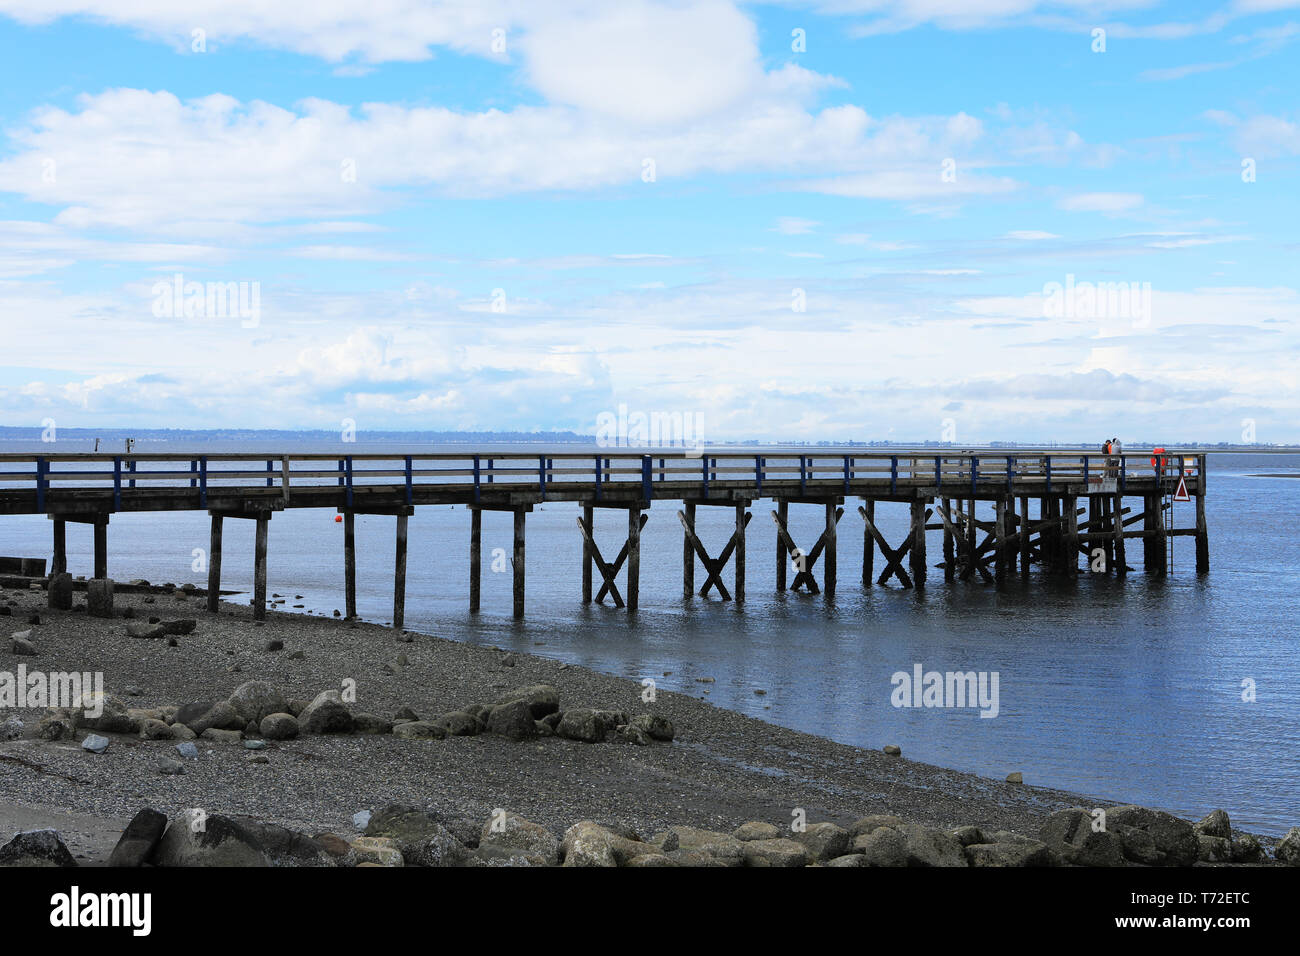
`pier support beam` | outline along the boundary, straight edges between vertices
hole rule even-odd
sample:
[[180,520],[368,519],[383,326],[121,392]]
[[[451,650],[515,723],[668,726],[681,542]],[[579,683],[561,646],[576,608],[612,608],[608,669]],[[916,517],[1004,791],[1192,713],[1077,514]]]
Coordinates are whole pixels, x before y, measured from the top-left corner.
[[[640,533],[649,517],[641,511],[642,503],[630,506],[622,505],[628,510],[628,536],[612,564],[606,562],[594,538],[594,506],[583,504],[583,517],[578,519],[578,524],[583,540],[584,565],[589,558],[599,571],[603,582],[595,598],[596,603],[603,603],[605,596],[610,595],[616,607],[636,611],[639,601],[639,579]],[[617,586],[616,578],[626,561],[628,569],[626,603]],[[584,576],[584,603],[590,603],[590,581]]]
[[1198,492],[1195,498],[1196,518],[1196,533],[1195,538],[1196,560],[1196,573],[1201,574],[1208,573],[1210,569],[1210,564],[1208,540],[1208,530],[1205,506],[1205,488],[1207,475],[1206,470],[1207,458],[1203,455],[1198,457],[1198,473],[1197,478]]
[[51,566],[51,574],[58,574],[67,572],[66,547],[66,520],[55,518],[53,522],[53,556]]
[[396,630],[402,630],[404,626],[405,588],[406,579],[407,557],[408,514],[398,514],[396,522],[395,560],[393,614],[392,626]]
[[745,544],[745,529],[753,514],[747,511],[750,501],[738,498],[734,503],[736,518],[735,529],[727,544],[717,558],[711,558],[697,535],[694,524],[694,504],[723,504],[723,502],[686,502],[686,510],[677,514],[683,526],[685,540],[691,551],[689,580],[693,583],[693,568],[695,556],[699,558],[706,571],[706,581],[699,591],[700,597],[706,597],[712,588],[716,588],[723,600],[733,600],[733,594],[727,590],[722,580],[722,573],[735,554],[736,558],[734,600],[738,603],[744,602]]
[[838,520],[843,515],[843,510],[836,507],[836,502],[830,501],[825,504],[825,529],[822,537],[825,544],[825,558],[823,564],[823,573],[824,583],[823,588],[825,599],[829,601],[834,598],[837,581],[837,540],[836,529]]
[[1077,496],[1067,494],[1063,499],[1063,509],[1064,525],[1062,554],[1063,560],[1063,571],[1069,576],[1073,577],[1078,575],[1079,540],[1077,504]]
[[[955,580],[956,563],[954,537],[951,521],[944,521],[943,529],[944,582],[951,582]],[[942,515],[948,516],[950,506],[950,499],[943,497],[940,501],[940,510]]]
[[527,509],[515,508],[513,514],[513,616],[518,619],[524,617],[525,601],[525,528]]
[[259,512],[255,519],[255,557],[253,611],[255,620],[265,620],[266,612],[268,532],[269,528],[270,512]]
[[1115,495],[1110,505],[1112,517],[1113,549],[1115,556],[1115,572],[1118,577],[1122,578],[1127,576],[1126,549],[1123,526],[1123,511],[1122,496]]
[[[588,604],[592,603],[592,585],[593,555],[592,546],[584,535],[582,563],[582,604]],[[582,507],[582,522],[589,531],[593,528],[594,516],[594,506],[585,503]]]
[[[858,510],[865,523],[868,533],[879,547],[886,562],[886,567],[877,580],[877,584],[885,584],[891,576],[897,576],[901,585],[906,589],[914,586],[912,579],[903,567],[903,558],[915,548],[917,537],[914,533],[910,532],[902,545],[896,549],[891,547],[876,526],[872,516],[868,514],[866,508],[860,506]],[[924,509],[924,502],[920,502],[923,512],[922,522],[928,519],[933,512]]]
[[[843,509],[838,507],[839,497],[821,501],[826,511],[826,523],[825,528],[811,551],[806,554],[798,548],[790,534],[783,514],[788,518],[788,503],[784,500],[778,500],[778,509],[770,513],[777,526],[779,543],[784,551],[778,555],[778,591],[784,587],[784,568],[786,559],[796,566],[796,573],[790,590],[797,590],[802,586],[811,594],[822,593],[812,572],[816,563],[826,548],[831,548],[825,566],[825,573],[831,592],[828,597],[833,596],[836,572],[834,550],[836,542],[836,525],[843,514]],[[819,503],[803,499],[807,503]]]
[[783,593],[787,587],[787,568],[788,553],[785,541],[782,540],[782,533],[788,524],[788,502],[784,499],[778,499],[777,504],[777,514],[776,518],[778,529],[776,545],[776,590]]
[[1021,495],[1020,500],[1020,518],[1019,529],[1020,572],[1022,579],[1027,578],[1030,572],[1031,558],[1031,528],[1029,518],[1029,497]]
[[[469,611],[476,614],[480,609],[481,561],[481,545],[482,511],[476,508],[471,508],[470,563],[469,598]],[[585,600],[590,601],[590,573],[588,564],[588,569],[584,594]]]
[[352,620],[357,616],[356,601],[356,564],[355,541],[355,517],[353,512],[346,510],[343,514],[344,532],[345,608],[346,619]]
[[213,613],[217,613],[219,609],[221,576],[222,554],[223,516],[218,513],[212,513],[210,517],[210,544],[208,558],[207,611]]
[[[694,596],[694,590],[695,552],[690,539],[690,534],[684,533],[683,538],[683,598],[690,598]],[[683,521],[693,534],[695,525],[696,507],[694,503],[689,501],[684,503]],[[778,560],[778,575],[780,575],[780,564]]]
[[1008,548],[1006,543],[1008,535],[1007,530],[1007,508],[1005,499],[999,498],[994,501],[994,510],[995,514],[994,523],[994,572],[995,584],[999,586],[1005,583]]
[[911,531],[910,567],[915,588],[925,588],[927,569],[925,526],[930,513],[926,508],[926,499],[916,499],[910,503]]

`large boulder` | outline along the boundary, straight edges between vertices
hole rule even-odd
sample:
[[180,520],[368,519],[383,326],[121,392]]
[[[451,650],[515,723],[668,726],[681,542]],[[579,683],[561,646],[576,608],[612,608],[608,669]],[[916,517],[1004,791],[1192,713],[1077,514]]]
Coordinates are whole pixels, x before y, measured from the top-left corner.
[[284,713],[288,706],[287,699],[268,682],[254,680],[243,683],[230,695],[228,702],[244,724],[254,722],[259,723],[266,717],[272,714]]
[[1216,809],[1194,825],[1194,830],[1201,835],[1231,840],[1232,833],[1229,815],[1223,809]]
[[881,826],[855,837],[852,846],[853,852],[862,855],[867,866],[878,867],[906,867],[909,861],[906,837],[898,830],[891,826]]
[[271,713],[264,717],[259,723],[259,733],[265,740],[288,740],[297,737],[300,730],[297,718],[287,713]]
[[52,828],[18,832],[7,843],[0,847],[0,866],[9,867],[76,867],[77,863],[65,845],[59,833]]
[[595,743],[603,741],[610,732],[620,725],[628,723],[627,714],[590,708],[574,708],[564,712],[562,717],[555,729],[558,736],[577,741]]
[[546,865],[556,865],[559,861],[560,841],[547,829],[516,814],[507,812],[502,815],[495,815],[483,827],[480,836],[480,847],[492,846],[521,851],[527,855],[534,855],[543,859]]
[[444,739],[447,735],[446,730],[432,722],[426,721],[408,721],[394,725],[392,729],[392,736],[402,739]]
[[477,734],[482,727],[476,716],[465,711],[452,711],[433,719],[431,723],[443,729],[447,736],[467,736]]
[[743,846],[745,865],[753,867],[804,867],[813,859],[807,848],[793,839],[783,838],[744,841]]
[[109,618],[113,617],[114,597],[114,582],[110,579],[91,579],[87,585],[87,613],[94,617]]
[[115,867],[138,867],[143,865],[150,857],[161,840],[169,822],[165,814],[155,809],[146,807],[138,812],[127,825],[109,857],[108,865]]
[[[228,701],[215,702],[203,715],[182,721],[178,712],[178,722],[183,723],[191,729],[196,735],[201,736],[208,730],[242,730],[247,722],[241,719],[239,715]],[[182,708],[181,713],[185,712],[187,708]]]
[[905,824],[896,828],[904,836],[908,867],[963,867],[969,865],[964,850],[959,841],[951,834],[945,831],[914,824]]
[[487,731],[518,740],[537,735],[536,722],[532,716],[530,703],[524,699],[497,705],[492,708],[487,717]]
[[1300,827],[1292,827],[1274,847],[1274,856],[1277,862],[1293,866],[1300,866]]
[[727,866],[742,866],[745,862],[745,848],[748,844],[737,839],[730,834],[684,826],[672,826],[669,830],[655,835],[649,842],[667,851],[673,846],[678,853],[697,853],[720,865]]
[[372,815],[365,829],[366,837],[380,837],[392,840],[401,853],[406,865],[435,867],[460,865],[468,859],[469,852],[459,839],[447,828],[445,821],[430,811],[408,806],[395,804],[385,807]]
[[1123,865],[1124,857],[1122,837],[1113,832],[1094,829],[1092,815],[1082,808],[1070,808],[1054,812],[1041,827],[1039,833],[1040,840],[1058,853],[1065,862],[1073,865],[1110,867]]
[[1043,867],[1060,865],[1062,857],[1045,843],[1007,831],[997,831],[986,835],[987,842],[969,845],[965,849],[970,865],[978,867]]
[[525,687],[519,687],[504,694],[494,702],[494,706],[522,701],[526,703],[533,719],[538,720],[559,710],[560,699],[558,690],[550,685],[533,685]]
[[76,707],[82,714],[79,727],[105,732],[137,734],[140,729],[140,721],[129,713],[129,708],[123,701],[111,695],[99,691],[82,696]]
[[1191,824],[1166,812],[1133,805],[1125,805],[1106,809],[1107,829],[1117,826],[1127,826],[1146,833],[1151,839],[1158,854],[1157,865],[1180,866],[1190,866],[1197,862],[1199,847],[1197,835]]
[[237,820],[220,814],[209,814],[200,818],[186,812],[169,824],[153,855],[153,862],[159,866],[190,867],[251,867],[271,865],[271,861],[255,832]]
[[610,830],[593,821],[581,821],[568,828],[563,836],[564,867],[615,867],[619,862],[614,848],[620,838]]
[[336,690],[327,690],[317,695],[298,716],[301,731],[310,734],[351,733],[355,728],[355,721],[352,714],[341,698],[340,692]]
[[777,839],[785,835],[785,832],[771,823],[752,821],[740,825],[737,829],[733,831],[732,835],[743,842],[755,840],[764,840]]
[[902,825],[905,821],[898,816],[887,814],[873,814],[862,817],[848,828],[851,837],[856,838],[863,835],[869,834],[882,827],[893,827]]
[[674,725],[667,718],[654,714],[644,713],[636,716],[631,720],[631,725],[641,730],[651,739],[661,741],[671,741],[675,735]]
[[826,861],[847,854],[852,844],[852,838],[847,830],[832,823],[822,822],[807,825],[803,832],[795,832],[791,835],[793,840],[802,845],[807,850],[811,861]]

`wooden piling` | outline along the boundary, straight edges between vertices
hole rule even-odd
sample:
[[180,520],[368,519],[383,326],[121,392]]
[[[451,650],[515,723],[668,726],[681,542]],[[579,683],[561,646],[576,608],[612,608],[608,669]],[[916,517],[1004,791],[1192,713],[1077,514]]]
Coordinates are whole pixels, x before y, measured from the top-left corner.
[[[688,599],[694,596],[695,590],[694,585],[695,555],[689,534],[684,531],[683,540],[683,596]],[[696,508],[694,503],[687,501],[684,505],[684,511],[687,527],[690,532],[694,531]],[[780,566],[780,559],[778,555],[778,569]]]
[[837,573],[837,504],[834,500],[830,500],[825,503],[825,547],[823,563],[823,590],[825,600],[829,601],[833,599],[836,585]]
[[107,535],[108,519],[106,515],[96,520],[93,526],[94,544],[94,579],[104,579],[108,578],[107,563]]
[[735,523],[735,534],[736,546],[734,554],[735,558],[734,598],[737,603],[744,603],[745,599],[746,558],[745,537],[745,530],[747,522],[746,507],[746,502],[738,502],[736,506]]
[[927,501],[923,499],[915,499],[910,503],[911,547],[909,556],[911,575],[915,587],[924,588],[927,573],[926,540],[925,535],[926,507]]
[[220,513],[212,513],[210,521],[210,544],[208,558],[207,611],[217,613],[219,609],[221,578],[223,517]]
[[517,507],[514,511],[513,571],[513,617],[520,618],[524,617],[525,597],[525,532],[526,510]]
[[994,501],[994,537],[994,570],[995,584],[999,586],[1005,583],[1007,550],[1007,526],[1006,499],[999,498]]
[[351,620],[357,616],[356,597],[356,564],[355,541],[355,515],[348,510],[343,516],[344,522],[345,605],[346,617]]
[[1123,526],[1123,503],[1121,495],[1115,495],[1111,505],[1111,510],[1113,517],[1112,539],[1115,558],[1115,570],[1117,576],[1123,578],[1127,575],[1126,549]]
[[955,580],[955,545],[951,528],[950,502],[950,498],[942,498],[939,503],[943,513],[948,519],[943,522],[944,527],[943,536],[944,575],[945,582],[951,582]]
[[[471,508],[470,559],[469,602],[469,609],[471,613],[477,613],[480,609],[481,569],[481,547],[482,511],[478,508]],[[590,582],[589,577],[586,582],[586,589],[584,593],[584,600],[590,602]]]
[[58,574],[67,572],[66,547],[66,521],[56,518],[53,522],[53,557],[51,567],[51,574]]
[[[787,585],[787,565],[790,559],[786,548],[778,533],[776,545],[777,556],[776,563],[776,591],[785,592]],[[788,527],[788,502],[784,499],[777,499],[777,510],[779,522],[778,527],[783,528]]]
[[1022,578],[1027,578],[1030,572],[1031,558],[1031,549],[1029,515],[1029,497],[1021,495],[1020,500],[1020,512],[1021,516],[1019,545],[1020,555],[1020,573]]
[[408,516],[400,513],[396,519],[395,561],[393,617],[392,625],[395,630],[403,630],[404,624],[405,592],[407,557]]
[[629,612],[637,611],[639,600],[640,535],[642,522],[640,508],[633,507],[628,509],[628,546],[627,569],[627,598],[626,607]]
[[[874,580],[874,540],[870,530],[875,518],[875,499],[864,499],[864,509],[867,521],[864,525],[863,558],[863,565],[862,582],[864,587],[870,586]],[[782,556],[778,550],[778,563],[780,563]]]
[[[590,604],[592,600],[593,562],[591,546],[584,536],[582,562],[582,604]],[[583,504],[583,519],[589,533],[594,532],[594,506],[587,504]]]
[[1196,573],[1201,574],[1208,573],[1210,569],[1208,538],[1208,530],[1205,506],[1205,493],[1207,473],[1207,457],[1202,455],[1197,458],[1198,475],[1197,477],[1198,493],[1195,498],[1196,518],[1196,534],[1195,538],[1196,558]]
[[1143,527],[1144,535],[1142,540],[1143,562],[1143,572],[1149,574],[1153,572],[1155,565],[1154,551],[1155,535],[1155,521],[1158,511],[1160,498],[1154,495],[1144,495],[1143,500]]
[[268,512],[259,512],[256,518],[254,589],[253,607],[255,620],[264,620],[266,616],[267,568],[268,533],[270,516]]
[[1064,495],[1063,500],[1063,507],[1064,527],[1062,548],[1063,570],[1066,575],[1074,578],[1078,573],[1079,541],[1077,495]]

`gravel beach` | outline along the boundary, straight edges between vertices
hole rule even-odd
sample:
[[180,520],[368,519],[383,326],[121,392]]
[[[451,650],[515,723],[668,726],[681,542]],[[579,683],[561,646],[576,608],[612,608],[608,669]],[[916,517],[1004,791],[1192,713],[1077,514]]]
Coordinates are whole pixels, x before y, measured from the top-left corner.
[[[246,680],[267,680],[288,697],[309,699],[354,679],[357,709],[388,717],[407,706],[424,718],[495,699],[512,688],[543,683],[558,688],[563,706],[649,711],[673,721],[675,740],[643,747],[616,743],[587,744],[556,737],[519,741],[491,734],[416,741],[387,735],[311,736],[267,744],[265,764],[249,763],[241,746],[198,740],[199,755],[176,777],[159,773],[159,758],[175,754],[175,742],[112,734],[108,751],[95,755],[80,749],[80,738],[51,742],[35,738],[42,710],[17,710],[26,727],[23,737],[0,744],[0,829],[72,814],[76,824],[64,831],[69,846],[84,864],[103,860],[129,817],[147,805],[172,815],[189,808],[254,817],[307,832],[354,833],[353,813],[394,803],[410,804],[481,822],[501,807],[560,832],[579,819],[617,822],[647,834],[677,824],[727,831],[750,819],[787,827],[796,807],[810,820],[847,824],[869,813],[892,813],[917,823],[946,828],[967,824],[1034,835],[1048,813],[1067,806],[1098,806],[1098,800],[1060,791],[1013,785],[848,746],[720,709],[665,686],[696,687],[704,674],[652,675],[660,685],[654,704],[643,703],[640,683],[533,656],[368,624],[271,611],[265,623],[254,622],[250,608],[225,603],[217,616],[204,611],[202,597],[180,593],[118,593],[112,620],[47,609],[43,590],[0,590],[11,617],[0,617],[0,635],[29,629],[36,656],[16,656],[4,640],[0,670],[101,671],[106,691],[141,709],[224,698]],[[121,614],[129,607],[137,620],[197,618],[194,633],[168,640],[131,638]]]

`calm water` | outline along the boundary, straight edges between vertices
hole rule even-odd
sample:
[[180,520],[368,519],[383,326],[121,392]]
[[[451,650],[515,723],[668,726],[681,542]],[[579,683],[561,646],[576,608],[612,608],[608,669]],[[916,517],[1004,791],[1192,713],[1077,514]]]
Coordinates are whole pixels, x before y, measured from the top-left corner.
[[[976,582],[947,585],[933,568],[925,592],[860,586],[862,522],[851,505],[839,525],[839,590],[832,607],[820,597],[774,592],[775,536],[768,501],[756,502],[748,537],[747,603],[742,610],[713,598],[684,601],[681,595],[681,530],[674,502],[655,502],[642,538],[641,610],[636,614],[580,603],[581,543],[574,504],[546,504],[528,518],[528,618],[520,625],[511,620],[511,574],[491,572],[493,548],[511,551],[510,515],[484,515],[482,612],[472,619],[467,610],[469,513],[463,508],[421,508],[411,520],[407,594],[407,627],[465,641],[509,647],[676,689],[776,723],[873,749],[896,742],[910,758],[999,778],[1018,769],[1028,782],[1143,803],[1193,817],[1224,806],[1238,823],[1274,835],[1300,822],[1300,682],[1295,591],[1300,578],[1300,552],[1291,526],[1300,479],[1253,477],[1267,471],[1300,476],[1300,456],[1211,455],[1209,518],[1212,573],[1197,579],[1192,539],[1177,539],[1172,574],[1163,582],[1136,572],[1125,581],[1082,575],[1074,586],[1033,575],[1025,587],[1017,577],[1000,593]],[[342,608],[342,527],[329,511],[277,514],[270,527],[269,587],[320,613]],[[206,584],[206,575],[191,570],[192,549],[208,547],[205,514],[115,515],[109,530],[111,576]],[[1000,715],[982,720],[975,709],[897,709],[890,704],[892,674],[920,663],[926,670],[999,672]],[[393,519],[358,517],[358,610],[365,619],[388,621],[391,608]],[[0,521],[0,553],[48,557],[51,525],[42,517],[16,517]],[[251,588],[252,524],[227,521],[223,586]],[[731,510],[700,508],[696,522],[708,550],[716,554],[731,532]],[[823,519],[820,507],[791,505],[792,534],[805,549],[815,541]],[[621,512],[597,513],[597,537],[607,559],[616,554],[627,528]],[[68,525],[69,570],[89,575],[92,562],[90,529]],[[878,525],[893,544],[906,534],[906,506],[879,504]],[[1177,523],[1193,524],[1193,504],[1178,504]],[[941,560],[940,534],[930,532],[929,560]],[[1140,542],[1129,542],[1129,564],[1141,567]],[[1242,681],[1255,681],[1257,699],[1242,701]]]

